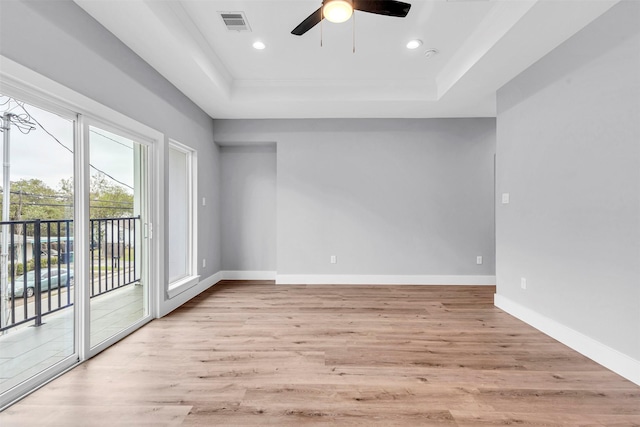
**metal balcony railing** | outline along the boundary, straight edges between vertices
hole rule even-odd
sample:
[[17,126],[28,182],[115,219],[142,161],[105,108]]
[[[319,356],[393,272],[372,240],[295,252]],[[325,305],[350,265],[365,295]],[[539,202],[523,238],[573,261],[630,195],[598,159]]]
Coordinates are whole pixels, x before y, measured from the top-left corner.
[[[0,222],[0,230],[8,235],[6,253],[0,254],[0,295],[1,306],[0,332],[20,325],[33,322],[36,327],[43,323],[43,317],[73,305],[74,267],[74,237],[72,220],[33,220]],[[89,263],[90,281],[88,289],[92,298],[140,281],[136,244],[139,238],[140,216],[136,217],[90,219],[90,244]]]

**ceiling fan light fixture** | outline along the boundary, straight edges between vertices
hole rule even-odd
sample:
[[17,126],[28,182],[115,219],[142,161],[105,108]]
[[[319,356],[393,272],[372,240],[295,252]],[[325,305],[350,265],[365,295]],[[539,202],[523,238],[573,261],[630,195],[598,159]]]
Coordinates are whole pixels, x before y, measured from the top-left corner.
[[329,21],[335,23],[341,23],[346,21],[352,16],[353,12],[353,4],[351,0],[325,0],[323,7],[323,16]]

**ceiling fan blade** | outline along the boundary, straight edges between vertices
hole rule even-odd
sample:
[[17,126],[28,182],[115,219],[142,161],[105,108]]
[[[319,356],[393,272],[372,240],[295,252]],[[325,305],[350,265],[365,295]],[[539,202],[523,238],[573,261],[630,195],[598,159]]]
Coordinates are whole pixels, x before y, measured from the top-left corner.
[[291,33],[295,35],[301,36],[312,28],[320,22],[323,18],[322,13],[322,8],[319,8],[298,25]]
[[354,8],[361,11],[388,16],[401,17],[406,17],[411,7],[411,4],[393,0],[354,0]]

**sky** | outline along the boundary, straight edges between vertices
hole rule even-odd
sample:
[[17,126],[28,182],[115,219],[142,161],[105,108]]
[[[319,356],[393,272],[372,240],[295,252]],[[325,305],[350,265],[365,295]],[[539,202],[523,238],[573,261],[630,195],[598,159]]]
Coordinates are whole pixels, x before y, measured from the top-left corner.
[[[31,116],[36,129],[32,130],[27,134],[23,134],[15,125],[11,125],[10,138],[10,178],[12,182],[22,179],[39,179],[55,190],[60,190],[60,180],[73,177],[73,122],[57,115],[28,104],[23,105]],[[91,175],[97,173],[96,168],[127,185],[125,187],[107,177],[112,183],[120,185],[130,193],[133,186],[133,141],[98,128],[90,128],[90,164],[96,167],[91,169]],[[15,114],[26,114],[21,106],[0,93],[0,115],[9,110]],[[0,133],[2,140],[4,145],[4,133]],[[55,138],[45,132],[43,128],[54,136]]]

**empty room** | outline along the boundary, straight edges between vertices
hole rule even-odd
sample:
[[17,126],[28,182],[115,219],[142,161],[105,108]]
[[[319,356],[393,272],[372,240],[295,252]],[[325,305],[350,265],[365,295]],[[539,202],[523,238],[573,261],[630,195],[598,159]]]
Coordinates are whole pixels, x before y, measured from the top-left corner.
[[0,109],[2,148],[0,247],[0,426],[298,426],[302,425],[451,426],[511,425],[640,426],[640,1],[627,0],[0,0]]

